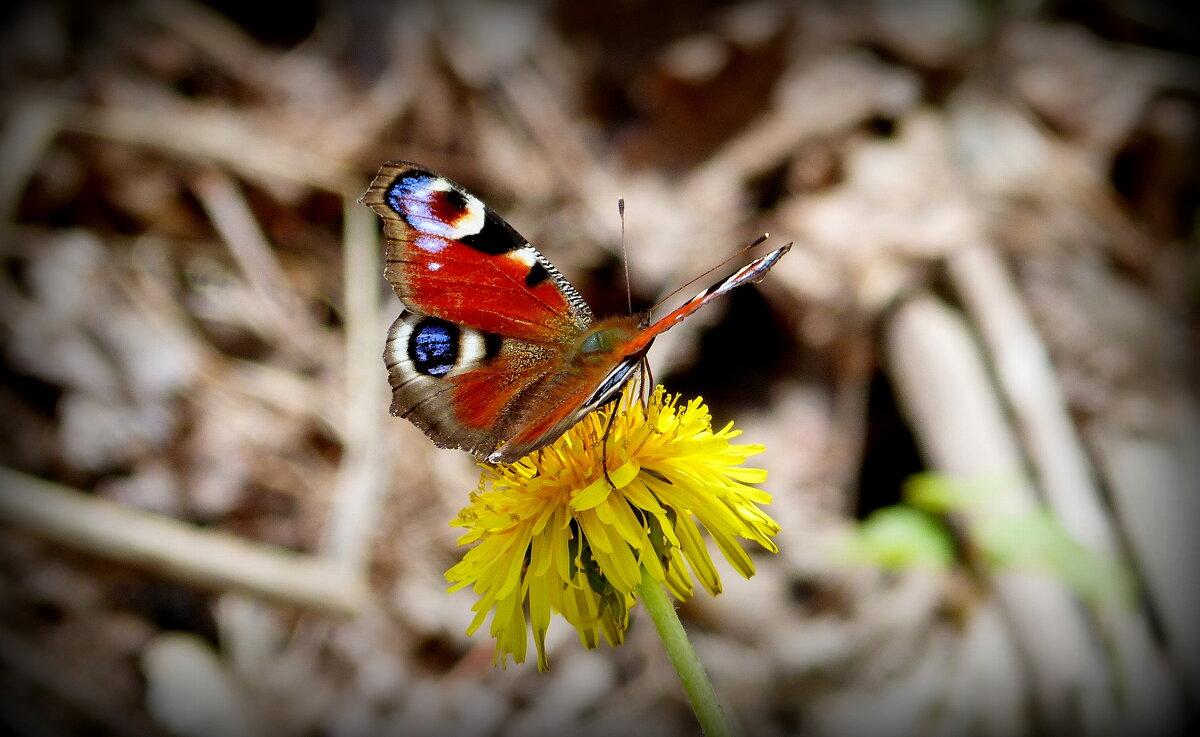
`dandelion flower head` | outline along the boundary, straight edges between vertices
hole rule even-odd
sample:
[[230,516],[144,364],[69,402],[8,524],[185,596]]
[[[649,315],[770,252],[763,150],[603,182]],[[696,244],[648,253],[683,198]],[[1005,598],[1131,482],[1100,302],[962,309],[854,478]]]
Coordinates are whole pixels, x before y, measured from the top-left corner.
[[602,635],[614,647],[622,642],[643,569],[681,601],[692,596],[694,576],[713,596],[721,592],[721,582],[700,532],[702,527],[738,573],[748,578],[754,574],[754,563],[737,539],[751,540],[773,553],[777,550],[772,538],[780,527],[759,507],[770,503],[770,495],[751,485],[766,480],[766,470],[741,466],[749,456],[762,452],[762,445],[731,443],[741,433],[730,424],[714,432],[710,413],[699,397],[680,407],[678,395],[670,396],[658,385],[643,404],[632,381],[618,401],[590,414],[552,444],[510,465],[486,466],[478,488],[453,524],[467,529],[458,544],[476,544],[446,575],[452,591],[471,586],[479,597],[469,635],[493,612],[491,632],[496,641],[495,662],[505,666],[508,656],[523,663],[530,628],[537,649],[539,669],[548,668],[544,640],[553,612],[568,620],[588,648],[596,647]]

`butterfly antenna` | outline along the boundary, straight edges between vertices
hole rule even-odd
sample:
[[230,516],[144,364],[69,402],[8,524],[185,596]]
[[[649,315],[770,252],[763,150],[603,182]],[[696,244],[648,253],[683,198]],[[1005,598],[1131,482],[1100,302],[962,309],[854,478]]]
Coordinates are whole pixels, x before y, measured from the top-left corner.
[[629,268],[629,261],[625,236],[625,202],[623,198],[618,198],[618,209],[620,218],[622,259],[626,286],[627,297],[628,313],[632,315],[632,295],[631,282]]
[[697,282],[708,277],[714,272],[724,267],[747,252],[758,246],[769,238],[769,233],[764,233],[754,241],[740,249],[721,262],[703,272],[677,288],[657,302],[652,310],[660,306],[681,292]]

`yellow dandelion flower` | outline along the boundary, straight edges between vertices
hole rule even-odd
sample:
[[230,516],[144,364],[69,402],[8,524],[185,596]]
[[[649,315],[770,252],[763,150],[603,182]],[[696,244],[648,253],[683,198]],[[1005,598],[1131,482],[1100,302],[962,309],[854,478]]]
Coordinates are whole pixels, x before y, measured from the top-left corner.
[[[532,629],[540,670],[548,667],[543,641],[554,611],[574,626],[586,648],[597,647],[601,634],[612,646],[622,642],[643,569],[681,601],[693,593],[693,574],[713,596],[721,591],[721,582],[700,532],[702,528],[739,573],[748,578],[754,574],[754,563],[736,538],[752,540],[771,552],[778,551],[772,539],[780,527],[758,506],[770,504],[770,495],[752,486],[765,480],[766,470],[741,467],[747,457],[762,452],[763,445],[730,443],[741,433],[730,424],[714,432],[709,411],[699,397],[682,406],[659,385],[645,404],[635,400],[637,390],[628,386],[619,401],[590,414],[552,444],[512,464],[485,467],[479,486],[453,524],[467,529],[458,544],[478,543],[446,575],[455,591],[470,585],[479,596],[469,635],[493,612],[491,632],[496,641],[495,662],[505,666],[509,655],[518,663],[525,659],[528,629]],[[601,466],[605,455],[609,471],[606,477]]]

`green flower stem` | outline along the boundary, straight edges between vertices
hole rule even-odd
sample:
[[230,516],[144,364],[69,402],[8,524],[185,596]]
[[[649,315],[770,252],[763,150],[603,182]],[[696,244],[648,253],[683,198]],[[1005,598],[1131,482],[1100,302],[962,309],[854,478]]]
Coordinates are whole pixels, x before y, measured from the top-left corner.
[[651,618],[665,647],[668,656],[680,679],[704,734],[708,737],[734,737],[738,734],[724,715],[715,691],[663,587],[643,567],[641,583],[638,588],[640,600]]

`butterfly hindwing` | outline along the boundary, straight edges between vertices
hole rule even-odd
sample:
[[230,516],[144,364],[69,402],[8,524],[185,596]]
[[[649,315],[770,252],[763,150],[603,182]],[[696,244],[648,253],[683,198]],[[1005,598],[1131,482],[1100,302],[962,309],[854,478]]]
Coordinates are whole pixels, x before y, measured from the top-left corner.
[[515,339],[497,340],[485,333],[437,318],[405,311],[396,320],[389,331],[385,357],[393,392],[391,414],[410,419],[440,446],[461,448],[492,462],[512,462],[555,439],[597,405],[597,387],[611,383],[618,389],[632,370],[632,362],[618,379],[607,380],[611,372],[608,360],[587,364],[574,364],[560,350]]
[[362,200],[384,219],[387,241],[385,274],[407,309],[498,335],[544,344],[562,343],[574,337],[592,322],[592,313],[580,295],[534,247],[480,200],[450,180],[408,162],[390,162],[382,167]]
[[514,339],[502,340],[497,336],[427,315],[405,311],[395,321],[389,331],[385,359],[393,392],[391,414],[406,417],[423,430],[440,446],[461,448],[484,458],[509,435],[514,401],[531,386],[541,381],[555,364],[556,352],[550,348]]

